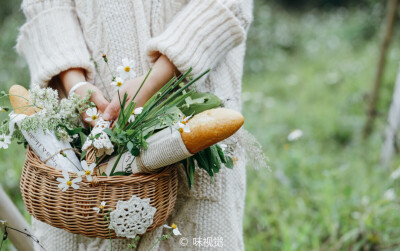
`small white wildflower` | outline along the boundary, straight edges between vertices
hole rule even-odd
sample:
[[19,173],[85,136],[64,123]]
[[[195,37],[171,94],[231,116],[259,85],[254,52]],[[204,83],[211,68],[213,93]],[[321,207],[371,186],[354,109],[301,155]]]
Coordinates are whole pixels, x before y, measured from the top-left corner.
[[7,222],[4,220],[0,220],[0,225],[5,225]]
[[129,123],[133,123],[135,120],[135,115],[138,115],[142,113],[143,109],[143,107],[139,107],[135,109],[134,109],[131,115],[128,120]]
[[368,196],[363,196],[361,200],[362,205],[367,206],[368,205],[370,201]]
[[225,151],[227,147],[227,145],[222,143],[220,144],[219,145],[223,152],[224,151]]
[[399,166],[396,170],[391,173],[390,178],[393,180],[395,180],[399,178],[400,176],[400,168]]
[[11,136],[10,136],[3,134],[1,135],[0,136],[0,149],[5,148],[3,149],[7,149],[9,144],[11,144]]
[[96,163],[92,163],[89,167],[85,160],[81,161],[81,163],[83,170],[83,171],[78,172],[78,175],[82,176],[86,176],[87,181],[91,182],[92,181],[92,177],[93,171],[96,165]]
[[177,235],[181,235],[181,234],[176,224],[172,224],[171,226],[165,225],[162,226],[169,229],[173,229],[173,234],[177,236]]
[[190,132],[190,128],[188,124],[187,125],[188,120],[192,117],[190,116],[187,117],[185,116],[182,121],[179,122],[175,124],[175,128],[179,130],[178,131],[182,133],[183,132],[189,133]]
[[289,142],[290,141],[294,141],[300,139],[303,135],[303,131],[299,129],[296,129],[294,130],[289,134],[287,138]]
[[99,114],[96,107],[91,108],[87,109],[86,113],[88,117],[88,118],[84,119],[88,122],[94,121],[98,119],[99,118]]
[[175,126],[181,134],[182,132],[189,133],[190,131],[190,129],[189,125],[181,123],[182,122],[178,122]]
[[388,189],[387,192],[386,190],[383,196],[385,199],[391,201],[395,199],[396,197],[396,195],[393,188],[390,188],[392,189]]
[[104,210],[106,203],[105,201],[102,201],[100,205],[98,206],[100,207],[93,207],[93,210],[96,211],[98,212],[96,213],[98,213]]
[[122,66],[118,66],[117,69],[117,71],[120,77],[126,80],[128,79],[132,79],[136,77],[136,74],[133,69],[135,65],[135,62],[126,58],[122,59]]
[[354,212],[352,212],[351,215],[354,219],[360,219],[361,215],[361,213],[356,211]]
[[137,107],[139,108],[135,108],[133,113],[136,115],[138,115],[142,113],[143,109],[143,107]]
[[82,181],[82,178],[80,177],[74,178],[71,182],[68,172],[65,170],[62,171],[64,178],[57,178],[57,181],[61,183],[57,186],[63,191],[66,191],[69,187],[73,187],[75,189],[79,189],[79,187],[77,184],[77,183]]
[[4,108],[0,106],[0,112],[5,112],[6,111],[5,108]]
[[116,86],[118,89],[122,88],[122,87],[124,83],[124,79],[123,79],[120,77],[116,77],[115,82],[114,80],[111,84],[112,86]]

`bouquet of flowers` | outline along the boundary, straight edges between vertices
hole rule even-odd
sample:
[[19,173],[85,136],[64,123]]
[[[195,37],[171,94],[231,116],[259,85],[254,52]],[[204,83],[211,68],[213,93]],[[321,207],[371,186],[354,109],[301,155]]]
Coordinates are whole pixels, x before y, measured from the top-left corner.
[[[227,145],[217,143],[234,134],[242,125],[244,120],[240,113],[221,107],[221,100],[213,94],[197,92],[192,86],[209,71],[203,73],[195,78],[189,78],[190,70],[178,77],[174,77],[167,83],[141,107],[137,107],[135,100],[151,71],[151,69],[132,99],[128,99],[128,94],[122,94],[117,90],[121,109],[117,120],[113,122],[104,120],[94,104],[90,101],[91,91],[83,99],[75,94],[60,100],[57,91],[50,88],[39,88],[35,87],[28,91],[21,86],[13,86],[8,93],[1,92],[0,98],[9,97],[11,102],[12,110],[6,120],[0,123],[0,148],[7,148],[12,139],[29,146],[33,150],[43,163],[62,171],[62,177],[57,177],[58,187],[62,192],[80,189],[80,183],[85,179],[90,182],[96,176],[129,176],[136,173],[156,173],[162,171],[163,167],[179,162],[184,164],[189,188],[192,186],[196,166],[205,170],[212,178],[223,166],[233,168],[235,160]],[[135,238],[136,234],[143,234],[152,223],[156,209],[150,205],[150,199],[133,196],[127,201],[118,201],[115,210],[104,211],[105,201],[93,209],[98,213],[104,213],[108,229],[114,229],[119,237]],[[123,74],[115,77],[111,71],[111,84],[120,87],[129,75]],[[140,217],[129,217],[129,214],[138,214],[131,210],[140,208]],[[89,156],[95,156],[94,164],[85,160]],[[86,122],[81,119],[81,113],[87,113]],[[7,112],[11,110],[7,107],[0,107],[0,111]],[[85,123],[95,121],[93,129]],[[104,62],[108,64],[107,56],[103,56]]]

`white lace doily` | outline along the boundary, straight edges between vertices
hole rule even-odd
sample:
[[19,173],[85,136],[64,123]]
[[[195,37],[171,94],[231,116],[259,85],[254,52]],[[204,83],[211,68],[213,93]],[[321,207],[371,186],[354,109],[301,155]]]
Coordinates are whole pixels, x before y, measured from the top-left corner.
[[114,230],[117,236],[122,237],[130,238],[134,238],[137,234],[141,234],[145,233],[147,228],[153,223],[153,219],[156,209],[150,205],[150,198],[142,199],[134,195],[133,195],[129,201],[118,201],[116,209],[110,213],[111,218],[109,228]]

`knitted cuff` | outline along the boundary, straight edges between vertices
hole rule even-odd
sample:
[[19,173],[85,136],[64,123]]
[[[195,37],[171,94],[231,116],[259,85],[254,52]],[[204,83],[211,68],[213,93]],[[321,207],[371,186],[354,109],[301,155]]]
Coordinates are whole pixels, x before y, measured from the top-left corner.
[[50,80],[61,72],[73,68],[81,68],[85,69],[89,80],[93,79],[94,71],[93,63],[90,61],[90,57],[75,11],[72,7],[56,7],[41,12],[36,16],[21,27],[16,47],[17,51],[26,58],[30,69],[32,84],[37,84],[42,87],[46,87]]
[[245,37],[245,31],[241,26],[239,21],[230,10],[218,1],[214,0],[191,0],[183,10],[182,9],[169,25],[165,31],[158,36],[151,39],[148,44],[147,53],[151,62],[155,62],[161,54],[166,55],[169,59],[177,68],[181,72],[185,72],[192,66],[192,75],[198,75],[209,68],[214,67],[217,63],[228,51],[242,42]]

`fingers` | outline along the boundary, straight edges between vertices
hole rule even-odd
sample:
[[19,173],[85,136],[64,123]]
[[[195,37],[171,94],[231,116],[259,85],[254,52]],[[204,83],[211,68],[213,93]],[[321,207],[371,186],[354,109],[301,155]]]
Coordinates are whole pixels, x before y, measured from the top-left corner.
[[[76,93],[82,98],[87,94],[88,90],[93,90],[93,92],[90,99],[96,106],[99,112],[100,113],[104,112],[109,104],[109,103],[105,98],[102,93],[98,88],[93,85],[86,85],[81,87],[76,90]],[[91,121],[89,122],[85,119],[89,118],[86,112],[80,115],[82,116],[82,117],[85,122],[90,124],[92,127],[95,126],[95,121]]]
[[90,100],[95,103],[100,112],[104,112],[109,104],[109,103],[105,98],[101,92],[97,91],[96,92],[92,94],[92,96]]
[[114,97],[110,104],[108,105],[103,114],[103,119],[107,121],[115,119],[118,115],[120,110],[120,105],[118,96],[114,96]]

